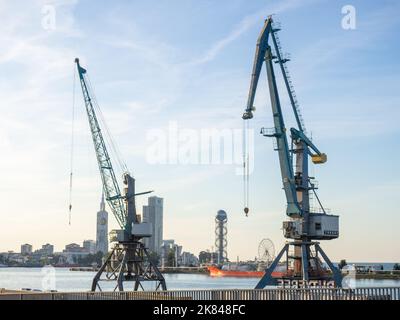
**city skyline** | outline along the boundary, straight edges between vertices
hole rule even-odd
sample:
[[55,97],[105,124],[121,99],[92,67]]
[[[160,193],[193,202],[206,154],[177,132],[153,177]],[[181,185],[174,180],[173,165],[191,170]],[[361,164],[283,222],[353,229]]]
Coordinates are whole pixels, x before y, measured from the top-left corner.
[[[351,1],[357,12],[356,30],[344,30],[341,25],[343,1],[256,1],[232,0],[229,4],[191,1],[149,3],[121,1],[117,5],[104,2],[94,7],[82,1],[72,0],[53,4],[57,14],[54,29],[43,28],[43,1],[33,1],[22,6],[1,0],[0,13],[6,27],[1,31],[0,70],[9,77],[0,83],[1,107],[0,136],[2,179],[0,210],[1,220],[0,251],[19,250],[21,244],[28,243],[37,248],[48,241],[58,248],[77,239],[96,239],[96,214],[102,188],[81,95],[76,89],[75,116],[74,181],[72,193],[72,221],[68,226],[68,200],[74,60],[78,56],[89,71],[96,95],[109,128],[137,182],[137,191],[155,190],[155,195],[164,199],[164,239],[173,239],[195,254],[214,245],[214,215],[221,207],[229,213],[229,258],[250,259],[257,255],[257,244],[264,238],[271,238],[278,249],[285,242],[281,229],[285,214],[285,198],[281,186],[278,159],[270,141],[258,135],[260,128],[271,124],[267,86],[264,73],[260,80],[260,92],[256,98],[257,116],[252,125],[254,132],[254,169],[250,177],[251,187],[249,218],[243,214],[243,177],[236,174],[238,164],[153,164],[148,161],[149,134],[156,129],[166,133],[176,124],[179,130],[226,129],[242,129],[241,117],[247,97],[256,40],[265,18],[274,13],[282,25],[280,36],[284,50],[291,53],[292,61],[288,64],[309,132],[328,157],[327,165],[313,169],[320,188],[319,192],[322,202],[340,217],[340,238],[322,244],[333,261],[400,262],[400,237],[396,227],[400,223],[396,198],[400,191],[400,177],[397,167],[400,111],[397,91],[400,67],[396,54],[399,48],[397,34],[399,5],[395,0],[376,3],[368,1]],[[109,230],[119,228],[109,209]],[[140,215],[146,199],[138,197],[136,206]]]

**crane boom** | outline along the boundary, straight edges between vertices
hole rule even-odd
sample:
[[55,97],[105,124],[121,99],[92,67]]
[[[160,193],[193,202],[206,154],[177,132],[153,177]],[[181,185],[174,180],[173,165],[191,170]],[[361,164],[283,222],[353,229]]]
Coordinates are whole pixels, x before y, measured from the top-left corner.
[[94,108],[91,92],[90,92],[86,78],[87,70],[80,66],[79,59],[75,59],[83,95],[94,147],[101,177],[105,196],[115,218],[122,229],[126,228],[127,221],[126,216],[127,218],[126,210],[124,204],[124,200],[119,188],[109,154],[107,150],[105,142]]
[[247,106],[242,119],[247,120],[252,118],[255,109],[253,105],[257,88],[259,78],[264,60],[266,63],[269,89],[274,122],[274,133],[264,135],[276,138],[279,157],[282,180],[287,202],[287,216],[301,216],[302,212],[297,199],[296,189],[293,168],[286,132],[282,111],[272,63],[272,55],[270,46],[268,44],[268,39],[269,35],[272,31],[272,19],[268,17],[258,39],[254,61]]
[[286,129],[283,117],[277,86],[275,79],[275,74],[272,65],[272,56],[271,49],[268,47],[265,58],[268,78],[269,91],[271,92],[270,97],[275,129],[271,136],[276,138],[283,186],[287,201],[287,210],[286,212],[288,216],[301,216],[302,214],[297,198],[295,182],[293,169],[286,132]]
[[253,112],[255,109],[253,105],[257,88],[258,82],[265,56],[268,45],[268,38],[271,31],[272,25],[272,21],[269,19],[267,19],[259,36],[257,43],[252,73],[250,86],[247,103],[246,109],[242,119],[246,119],[245,120],[253,118]]

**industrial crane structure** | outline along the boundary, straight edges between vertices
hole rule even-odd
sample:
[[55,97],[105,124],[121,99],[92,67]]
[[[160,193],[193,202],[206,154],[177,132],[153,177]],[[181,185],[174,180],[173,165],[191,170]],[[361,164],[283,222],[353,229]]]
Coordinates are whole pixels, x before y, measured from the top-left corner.
[[[280,30],[273,21],[272,17],[268,17],[258,38],[248,98],[247,106],[242,118],[246,121],[253,118],[255,96],[262,67],[265,62],[274,125],[272,129],[261,128],[261,135],[276,139],[275,149],[278,153],[282,180],[287,202],[286,213],[290,220],[283,222],[284,236],[292,241],[286,243],[275,259],[266,270],[265,274],[255,288],[260,289],[268,285],[276,285],[278,279],[272,277],[272,273],[284,256],[286,256],[286,268],[285,279],[290,280],[302,280],[305,284],[312,280],[320,280],[333,282],[335,286],[341,287],[341,275],[338,269],[333,265],[316,240],[331,240],[339,237],[339,216],[327,214],[318,197],[316,191],[317,187],[313,177],[309,176],[309,156],[315,165],[327,162],[327,156],[321,152],[307,136],[297,99],[286,64],[290,60],[283,57],[279,38],[277,32]],[[290,144],[288,137],[275,75],[274,64],[278,66],[282,74],[284,82],[297,126],[290,129]],[[319,206],[317,209],[311,209],[310,204],[310,196],[315,196]],[[331,271],[324,268],[321,258],[325,261]],[[244,212],[248,213],[249,209],[246,207]],[[272,40],[271,46],[268,39]]]
[[121,193],[101,129],[95,111],[94,105],[96,104],[93,93],[87,78],[87,70],[80,66],[78,57],[75,61],[77,67],[90,128],[102,182],[104,195],[109,206],[120,227],[120,230],[114,230],[110,233],[115,244],[112,250],[95,276],[92,283],[91,291],[102,290],[101,281],[110,281],[115,283],[114,291],[124,291],[124,282],[129,281],[134,283],[133,289],[136,291],[140,289],[144,290],[143,282],[150,281],[155,282],[155,290],[161,289],[166,290],[166,284],[164,278],[151,258],[141,239],[147,237],[151,237],[151,227],[150,223],[140,222],[140,216],[136,215],[135,196],[149,193],[153,191],[138,193],[135,192],[135,180],[128,171],[123,174],[124,194]]

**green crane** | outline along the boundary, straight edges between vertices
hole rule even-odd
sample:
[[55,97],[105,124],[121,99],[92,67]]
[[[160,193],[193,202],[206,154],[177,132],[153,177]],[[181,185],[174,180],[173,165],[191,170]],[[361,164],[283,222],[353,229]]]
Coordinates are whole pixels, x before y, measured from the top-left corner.
[[[140,288],[144,290],[142,283],[144,281],[157,281],[156,289],[166,290],[166,286],[164,278],[150,257],[149,253],[140,240],[146,237],[151,237],[151,225],[148,223],[140,223],[136,213],[135,196],[151,193],[152,191],[139,193],[135,193],[135,180],[127,170],[123,176],[123,182],[125,186],[125,192],[122,196],[117,180],[95,110],[94,105],[93,95],[87,79],[87,70],[81,66],[78,57],[75,60],[78,72],[87,114],[94,147],[106,200],[111,210],[121,229],[112,231],[113,239],[117,242],[104,263],[101,267],[93,280],[92,289],[94,292],[97,288],[101,290],[100,281],[116,281],[117,283],[113,290],[124,290],[123,281],[133,281],[135,291]],[[106,273],[105,278],[102,280],[102,273]]]

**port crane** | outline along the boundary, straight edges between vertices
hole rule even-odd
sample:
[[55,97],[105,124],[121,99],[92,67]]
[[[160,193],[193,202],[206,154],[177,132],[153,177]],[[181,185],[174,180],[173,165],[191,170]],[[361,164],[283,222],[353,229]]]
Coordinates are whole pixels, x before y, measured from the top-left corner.
[[124,291],[124,282],[134,282],[134,290],[144,289],[143,282],[150,281],[155,282],[155,289],[167,290],[165,279],[151,258],[147,249],[142,242],[141,239],[152,236],[150,223],[140,222],[140,216],[136,215],[135,196],[151,193],[152,191],[139,193],[135,193],[135,180],[127,170],[123,175],[124,193],[121,193],[103,135],[94,107],[96,103],[90,84],[87,78],[87,70],[81,66],[78,57],[75,61],[78,73],[92,137],[101,178],[103,187],[103,191],[107,202],[112,212],[120,227],[120,230],[113,230],[110,234],[111,239],[115,244],[111,252],[107,257],[94,278],[92,284],[91,290],[96,291],[97,289],[102,290],[101,281],[113,281],[115,285],[114,290]]
[[[303,280],[303,283],[307,283],[311,280],[319,280],[333,282],[335,286],[340,287],[342,279],[340,271],[334,266],[316,240],[331,240],[339,237],[339,216],[327,214],[316,192],[317,187],[313,177],[309,176],[309,156],[314,164],[321,164],[327,162],[327,156],[319,150],[313,142],[308,138],[293,85],[286,64],[290,60],[283,56],[279,38],[277,33],[280,29],[270,16],[265,21],[257,42],[252,74],[246,109],[242,117],[244,121],[252,120],[255,109],[254,102],[258,83],[263,64],[265,63],[273,118],[274,128],[261,128],[261,135],[276,139],[275,149],[278,153],[283,187],[287,201],[286,214],[290,219],[283,222],[284,236],[293,241],[287,242],[271,264],[266,270],[265,274],[255,288],[260,289],[270,285],[276,285],[278,281],[271,275],[285,254],[286,256],[286,268],[285,279],[290,280]],[[297,126],[290,129],[290,141],[285,124],[274,68],[274,64],[278,65],[281,72]],[[310,196],[315,196],[319,206],[316,210],[310,207]],[[321,257],[329,267],[330,272],[323,267]],[[244,212],[248,213],[249,209],[245,207]]]

